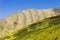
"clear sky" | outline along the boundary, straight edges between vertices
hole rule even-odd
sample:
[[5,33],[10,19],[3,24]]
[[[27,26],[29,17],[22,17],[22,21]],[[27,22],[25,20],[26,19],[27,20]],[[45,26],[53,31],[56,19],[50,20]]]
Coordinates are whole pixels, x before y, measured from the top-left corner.
[[0,18],[4,18],[11,14],[20,10],[23,10],[32,8],[36,9],[40,9],[53,8],[60,7],[60,0],[0,0]]

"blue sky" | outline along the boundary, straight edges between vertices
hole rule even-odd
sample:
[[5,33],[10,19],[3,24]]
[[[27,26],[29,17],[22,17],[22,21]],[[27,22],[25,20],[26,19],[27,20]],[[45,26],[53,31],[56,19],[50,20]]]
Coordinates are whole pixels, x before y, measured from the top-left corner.
[[0,0],[0,18],[4,18],[11,14],[20,10],[30,9],[31,8],[38,9],[42,9],[51,8],[55,8],[60,7],[60,0]]

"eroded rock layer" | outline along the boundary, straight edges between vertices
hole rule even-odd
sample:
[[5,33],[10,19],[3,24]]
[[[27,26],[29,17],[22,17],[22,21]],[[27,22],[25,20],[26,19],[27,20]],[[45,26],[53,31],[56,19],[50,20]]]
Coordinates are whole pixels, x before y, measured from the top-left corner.
[[52,8],[54,9],[50,9],[38,10],[33,9],[25,10],[24,10],[17,12],[16,13],[11,15],[5,19],[1,19],[0,22],[0,38],[3,37],[8,34],[19,29],[25,28],[27,26],[36,22],[38,22],[43,19],[46,18],[52,17],[55,16],[60,15],[60,8]]

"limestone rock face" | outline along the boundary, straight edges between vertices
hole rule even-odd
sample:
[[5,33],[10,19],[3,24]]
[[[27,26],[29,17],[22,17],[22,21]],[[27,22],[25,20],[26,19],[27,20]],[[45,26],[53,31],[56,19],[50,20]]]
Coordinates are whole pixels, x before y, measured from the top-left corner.
[[[43,19],[46,18],[52,17],[55,16],[60,15],[60,8],[51,8],[53,9],[49,9],[37,10],[34,9],[24,10],[17,12],[16,13],[9,16],[5,19],[3,19],[1,20],[0,18],[0,32],[1,30],[0,35],[0,39],[2,35],[3,37],[8,34],[11,33],[16,30],[24,28],[29,25],[33,23],[38,22]],[[4,29],[1,29],[2,28]]]
[[[15,22],[19,25],[23,27],[23,26],[31,24],[39,21],[39,20],[43,20],[42,19],[54,16],[59,15],[58,13],[60,10],[58,8],[52,9],[40,10],[31,9],[18,12],[15,14],[11,16],[6,19],[9,25],[15,24],[13,23]],[[8,20],[9,20],[9,21],[8,22]]]

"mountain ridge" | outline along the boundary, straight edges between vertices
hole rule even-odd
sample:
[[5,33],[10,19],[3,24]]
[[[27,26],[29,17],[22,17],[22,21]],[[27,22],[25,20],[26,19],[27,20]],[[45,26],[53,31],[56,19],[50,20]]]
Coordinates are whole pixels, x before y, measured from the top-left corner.
[[[1,33],[0,37],[3,36],[7,35],[7,34],[11,33],[16,30],[21,29],[26,27],[24,26],[27,26],[36,22],[38,22],[43,19],[46,18],[53,17],[59,15],[60,15],[60,8],[55,8],[51,9],[47,9],[41,10],[30,9],[23,11],[25,10],[17,12],[16,13],[11,15],[4,19],[1,19],[0,24],[0,33],[1,31],[0,35]],[[3,31],[3,32],[2,33],[2,31]]]

